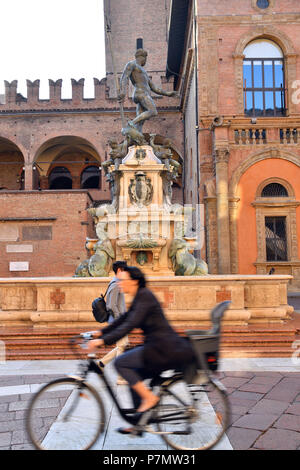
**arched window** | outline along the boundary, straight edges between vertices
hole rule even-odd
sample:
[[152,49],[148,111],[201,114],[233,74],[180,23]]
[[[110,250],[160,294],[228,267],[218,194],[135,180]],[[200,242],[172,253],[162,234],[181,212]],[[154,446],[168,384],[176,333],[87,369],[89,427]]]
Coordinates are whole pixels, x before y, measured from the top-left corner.
[[288,197],[288,193],[285,187],[282,185],[278,183],[274,182],[275,183],[270,183],[265,186],[262,191],[261,196],[262,197]]
[[245,114],[249,116],[285,116],[285,93],[284,70],[284,60],[281,48],[275,43],[266,39],[259,39],[251,42],[244,50],[243,74],[244,92],[244,104]]
[[49,176],[49,189],[72,189],[72,177],[68,169],[64,167],[59,166],[54,168],[51,172]]
[[256,4],[258,8],[263,9],[264,9],[268,8],[270,4],[269,0],[257,0]]
[[81,175],[81,188],[84,189],[99,189],[100,181],[100,171],[98,166],[89,166],[84,169]]

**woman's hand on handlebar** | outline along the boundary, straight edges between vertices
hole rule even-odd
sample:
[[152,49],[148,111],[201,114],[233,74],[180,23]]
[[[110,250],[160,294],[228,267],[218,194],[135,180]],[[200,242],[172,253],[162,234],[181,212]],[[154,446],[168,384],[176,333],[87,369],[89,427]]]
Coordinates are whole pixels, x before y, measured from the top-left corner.
[[86,351],[89,355],[89,353],[93,353],[97,351],[97,348],[104,345],[104,341],[101,339],[92,339],[94,340],[90,340],[86,345]]
[[102,332],[101,330],[98,330],[90,332],[92,333],[93,338],[100,338],[102,336]]

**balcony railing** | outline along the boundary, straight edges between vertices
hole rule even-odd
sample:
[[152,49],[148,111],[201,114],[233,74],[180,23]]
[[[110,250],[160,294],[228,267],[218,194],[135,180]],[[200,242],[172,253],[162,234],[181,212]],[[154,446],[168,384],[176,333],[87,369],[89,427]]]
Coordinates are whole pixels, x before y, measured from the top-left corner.
[[267,134],[266,129],[255,129],[251,128],[249,129],[235,129],[235,143],[238,145],[262,145],[267,143]]
[[292,126],[290,127],[271,128],[257,127],[248,127],[250,128],[242,127],[235,127],[232,134],[231,143],[238,146],[260,146],[268,144],[270,145],[274,144],[287,145],[295,145],[300,144],[300,127],[296,126]]

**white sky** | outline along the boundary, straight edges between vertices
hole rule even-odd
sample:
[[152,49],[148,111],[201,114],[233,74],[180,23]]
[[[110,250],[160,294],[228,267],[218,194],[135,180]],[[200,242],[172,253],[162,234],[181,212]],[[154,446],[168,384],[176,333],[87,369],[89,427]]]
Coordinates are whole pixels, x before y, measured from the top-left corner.
[[26,79],[33,81],[40,78],[40,98],[49,98],[48,79],[56,80],[63,78],[62,98],[71,98],[71,78],[78,79],[85,78],[84,98],[94,97],[93,77],[100,79],[105,76],[105,60],[103,14],[103,0],[0,0],[0,16],[1,20],[0,31],[0,94],[4,94],[4,81],[18,80],[18,92],[27,97]]

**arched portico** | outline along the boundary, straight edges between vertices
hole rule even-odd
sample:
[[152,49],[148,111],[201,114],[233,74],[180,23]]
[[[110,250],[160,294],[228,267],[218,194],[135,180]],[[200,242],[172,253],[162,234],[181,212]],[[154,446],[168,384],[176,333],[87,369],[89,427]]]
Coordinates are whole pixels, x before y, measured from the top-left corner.
[[20,148],[12,141],[6,138],[0,136],[0,190],[20,190],[24,189],[24,177],[25,159],[23,154]]
[[[49,187],[49,178],[51,174],[53,178],[53,172],[55,168],[64,168],[66,172],[69,172],[72,180],[72,189],[81,189],[81,174],[84,169],[89,166],[96,166],[101,172],[101,161],[105,160],[103,159],[93,144],[87,140],[78,136],[66,135],[51,138],[41,144],[34,154],[33,168],[38,169],[40,176],[40,185],[41,189],[48,189],[57,187],[52,183]],[[99,187],[93,189],[100,189],[103,187],[101,175],[100,173]],[[69,189],[69,185],[64,189]]]

